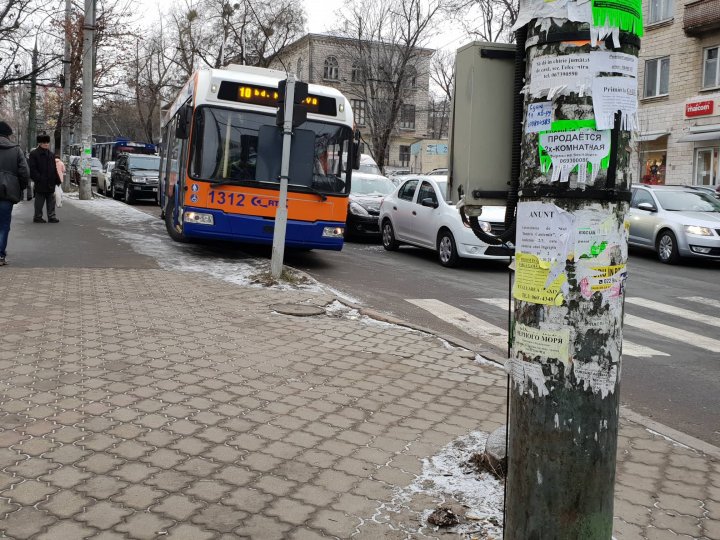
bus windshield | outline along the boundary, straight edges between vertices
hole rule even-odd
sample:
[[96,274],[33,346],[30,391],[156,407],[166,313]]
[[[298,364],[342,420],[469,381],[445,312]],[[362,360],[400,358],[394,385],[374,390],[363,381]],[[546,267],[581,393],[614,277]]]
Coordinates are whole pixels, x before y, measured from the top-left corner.
[[[255,181],[259,128],[264,125],[275,125],[275,116],[255,112],[232,110],[203,106],[196,111],[192,146],[190,160],[190,176],[196,180],[227,181]],[[315,132],[315,149],[313,179],[313,188],[325,193],[346,193],[347,187],[341,178],[343,150],[347,156],[348,145],[352,137],[352,132],[349,127],[312,121],[307,121],[299,127]]]

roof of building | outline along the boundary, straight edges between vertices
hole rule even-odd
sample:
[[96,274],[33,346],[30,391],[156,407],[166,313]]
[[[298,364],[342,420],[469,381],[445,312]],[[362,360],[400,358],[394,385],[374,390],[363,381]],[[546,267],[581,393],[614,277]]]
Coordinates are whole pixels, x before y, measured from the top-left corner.
[[[343,41],[348,42],[352,42],[356,39],[327,33],[308,33],[297,40],[285,46],[283,50],[280,51],[279,56],[283,56],[285,52],[288,52],[302,45],[306,42],[313,40],[321,40],[333,42]],[[420,47],[416,47],[417,50],[423,54],[429,56],[435,53],[435,49]],[[390,45],[381,42],[373,41],[379,45]]]

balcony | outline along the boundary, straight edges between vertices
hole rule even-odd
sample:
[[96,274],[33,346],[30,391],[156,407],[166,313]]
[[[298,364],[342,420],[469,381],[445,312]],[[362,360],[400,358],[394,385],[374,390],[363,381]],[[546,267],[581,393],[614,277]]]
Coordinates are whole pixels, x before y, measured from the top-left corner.
[[720,29],[720,0],[699,0],[685,5],[684,9],[683,28],[686,34],[690,36],[697,36],[710,31]]

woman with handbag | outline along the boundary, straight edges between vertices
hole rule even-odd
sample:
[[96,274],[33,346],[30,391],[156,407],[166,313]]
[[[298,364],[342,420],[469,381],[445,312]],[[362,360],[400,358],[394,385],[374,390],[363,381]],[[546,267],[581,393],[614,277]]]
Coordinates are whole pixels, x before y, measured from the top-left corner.
[[11,128],[6,122],[0,121],[0,266],[4,266],[6,262],[6,250],[10,228],[13,206],[21,200],[22,191],[27,187],[30,176],[29,168],[23,152],[17,144],[8,139],[13,133]]

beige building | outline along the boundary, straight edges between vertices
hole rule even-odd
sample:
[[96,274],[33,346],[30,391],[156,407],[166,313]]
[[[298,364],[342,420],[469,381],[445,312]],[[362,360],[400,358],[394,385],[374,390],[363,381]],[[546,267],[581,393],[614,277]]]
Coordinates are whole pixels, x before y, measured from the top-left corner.
[[717,185],[720,181],[720,0],[643,0],[643,11],[645,15],[645,34],[642,40],[639,66],[640,130],[634,154],[637,176],[634,181],[653,183]]
[[[348,39],[330,35],[309,33],[285,48],[278,59],[271,67],[293,71],[302,81],[336,87],[350,100],[356,123],[366,143],[370,143],[369,131],[366,126],[366,115],[367,105],[364,100],[357,69],[345,51]],[[429,61],[434,51],[430,49],[419,49],[419,59],[413,84],[406,90],[399,120],[391,141],[386,161],[387,169],[410,167],[412,145],[427,137],[428,124],[429,82]],[[369,148],[365,147],[363,153],[370,153]]]
[[428,139],[411,144],[411,151],[410,170],[414,173],[424,173],[429,172],[435,169],[447,168],[449,147],[448,138],[442,139]]

